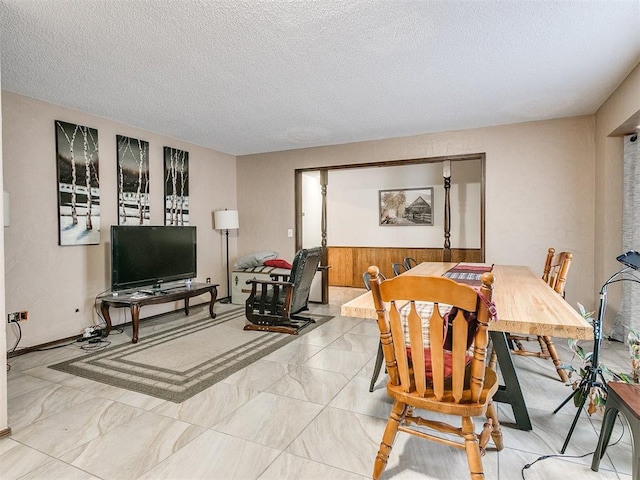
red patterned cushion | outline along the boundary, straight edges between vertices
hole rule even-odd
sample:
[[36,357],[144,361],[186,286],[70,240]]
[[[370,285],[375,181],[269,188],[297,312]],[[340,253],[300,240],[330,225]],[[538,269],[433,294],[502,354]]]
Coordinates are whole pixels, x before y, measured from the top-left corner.
[[[429,348],[424,348],[425,360],[425,375],[428,380],[433,380],[431,354]],[[452,373],[452,352],[445,350],[444,353],[444,374],[445,378],[449,378]],[[467,367],[473,358],[472,356],[466,355],[465,358],[465,364]],[[412,355],[410,347],[406,347],[407,356],[411,361]]]
[[268,260],[264,261],[264,265],[277,268],[290,269],[293,267],[290,263],[283,259],[270,259],[272,260]]

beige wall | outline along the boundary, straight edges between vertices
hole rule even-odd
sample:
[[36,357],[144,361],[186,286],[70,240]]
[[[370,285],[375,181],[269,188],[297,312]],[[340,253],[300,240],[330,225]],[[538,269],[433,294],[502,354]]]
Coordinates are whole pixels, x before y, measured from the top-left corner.
[[575,259],[567,289],[567,300],[574,306],[578,300],[588,307],[593,305],[594,223],[594,116],[579,117],[391,139],[237,157],[238,205],[240,213],[238,248],[240,254],[266,249],[275,249],[291,259],[295,248],[294,239],[287,238],[287,228],[294,226],[294,169],[298,168],[486,152],[486,261],[497,263],[525,264],[541,274],[546,251],[550,246],[573,251]]
[[[623,137],[609,137],[610,134],[629,119],[640,112],[640,65],[638,65],[600,108],[595,115],[595,162],[596,172],[593,192],[596,199],[595,220],[595,235],[594,239],[596,255],[595,260],[595,291],[599,290],[601,285],[612,274],[620,268],[615,258],[622,252],[622,185],[623,163]],[[608,302],[605,329],[606,334],[617,311],[621,295],[621,289],[614,286],[608,290],[609,301]]]
[[[328,175],[327,204],[327,242],[332,246],[359,246],[376,247],[397,246],[401,237],[402,247],[437,248],[444,246],[444,201],[443,162],[435,162],[389,167],[342,169],[330,170]],[[481,194],[482,160],[452,161],[450,197],[452,215],[450,228],[451,236],[451,248],[481,248]],[[432,187],[433,225],[428,227],[400,226],[379,226],[379,190]]]
[[[154,225],[163,225],[163,146],[171,146],[189,151],[190,166],[190,224],[198,227],[198,279],[212,278],[213,282],[222,284],[221,296],[226,289],[223,236],[212,228],[212,210],[236,207],[235,157],[80,112],[52,105],[8,92],[2,92],[4,171],[4,187],[11,197],[11,226],[5,230],[6,311],[29,310],[29,320],[22,324],[23,337],[19,347],[32,346],[80,334],[85,327],[99,322],[93,307],[95,296],[110,287],[109,246],[110,226],[117,222],[116,135],[121,134],[150,141],[151,220]],[[99,165],[101,206],[101,244],[88,246],[58,246],[56,174],[54,119],[98,128],[99,141]],[[177,305],[151,306],[142,309],[142,317],[177,308]],[[130,321],[129,313],[120,308],[111,313],[114,324]],[[6,342],[12,346],[16,338],[10,330]],[[230,249],[235,252],[235,235],[230,235]]]
[[[240,231],[230,233],[231,260],[238,254],[269,248],[291,258],[294,253],[294,239],[287,238],[287,229],[294,226],[294,168],[485,152],[487,160],[486,240],[488,261],[527,264],[539,273],[543,254],[548,246],[572,250],[576,256],[566,297],[573,305],[577,300],[592,308],[599,283],[616,268],[615,257],[621,249],[621,140],[606,136],[640,109],[640,66],[636,68],[594,116],[527,123],[246,156],[237,158],[237,193],[235,187],[236,167],[234,157],[82,113],[2,91],[4,189],[11,193],[11,226],[5,230],[6,311],[29,310],[31,319],[23,325],[23,348],[74,335],[96,320],[93,305],[95,295],[108,287],[108,227],[116,222],[115,134],[124,134],[150,141],[151,155],[152,223],[162,224],[162,147],[166,145],[189,150],[191,163],[192,223],[199,226],[199,278],[210,276],[225,289],[223,236],[211,229],[211,212],[216,209],[237,207],[240,212]],[[58,247],[55,182],[55,146],[53,121],[57,119],[99,128],[102,242],[98,246]],[[164,310],[147,307],[144,317]],[[115,314],[115,322],[129,321],[122,314]],[[5,342],[11,346],[15,340],[11,331]]]

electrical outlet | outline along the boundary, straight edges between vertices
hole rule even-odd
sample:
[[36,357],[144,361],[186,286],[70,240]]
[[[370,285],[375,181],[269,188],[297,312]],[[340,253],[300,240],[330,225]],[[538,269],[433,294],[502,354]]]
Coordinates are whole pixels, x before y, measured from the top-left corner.
[[28,311],[22,311],[18,312],[14,312],[10,313],[7,315],[8,323],[13,323],[21,321],[25,321],[28,320]]
[[211,277],[207,277],[206,279],[206,283],[209,284],[211,283]]
[[288,228],[287,233],[288,238],[292,238],[293,236],[293,229],[289,229]]

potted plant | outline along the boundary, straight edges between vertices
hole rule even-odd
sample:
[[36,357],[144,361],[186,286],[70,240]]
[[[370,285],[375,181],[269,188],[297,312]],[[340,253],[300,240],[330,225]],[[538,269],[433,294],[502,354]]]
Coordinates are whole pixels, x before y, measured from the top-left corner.
[[[608,368],[605,364],[600,361],[599,366],[603,376],[605,381],[609,379],[629,383],[634,383],[635,375],[640,374],[640,333],[633,331],[629,333],[629,347],[632,357],[632,375],[619,372],[614,372]],[[569,384],[575,390],[587,372],[587,367],[592,366],[593,352],[588,352],[574,339],[569,339],[568,345],[574,356],[580,359],[581,364],[577,369],[571,364],[563,364],[560,368],[566,369],[570,380]],[[607,392],[604,384],[601,386],[597,385],[590,388],[588,395],[588,402],[587,411],[590,416],[598,410],[603,411],[605,406]],[[592,325],[594,321],[593,312],[588,312],[582,304],[578,303],[578,309],[583,317]],[[573,397],[575,406],[578,407],[581,403],[583,394],[578,394]],[[632,344],[632,333],[634,335]]]
[[632,370],[631,374],[633,383],[640,383],[640,332],[633,329],[630,329],[628,336],[629,354],[630,352]]

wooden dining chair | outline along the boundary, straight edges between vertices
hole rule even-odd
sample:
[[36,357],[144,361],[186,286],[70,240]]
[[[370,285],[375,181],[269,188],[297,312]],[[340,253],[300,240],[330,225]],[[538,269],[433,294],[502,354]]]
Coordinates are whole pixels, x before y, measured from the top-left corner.
[[417,261],[414,259],[410,257],[405,257],[403,261],[406,269],[409,270],[414,267],[417,266]]
[[397,276],[404,272],[408,270],[405,266],[404,263],[392,263],[392,269],[395,276]]
[[[564,369],[560,368],[562,363],[550,336],[532,336],[508,334],[507,339],[512,346],[512,354],[523,356],[533,356],[545,359],[551,359],[555,366],[558,375],[563,382],[568,382],[568,376]],[[556,254],[554,248],[549,248],[548,251],[544,269],[542,279],[560,295],[564,296],[566,281],[568,273],[572,260],[572,253],[568,252],[561,252]],[[539,351],[527,350],[522,342],[536,342],[539,347]]]
[[[383,472],[398,431],[466,450],[471,480],[484,479],[481,457],[491,436],[497,449],[502,451],[503,439],[492,398],[498,388],[497,374],[485,364],[488,339],[488,323],[495,315],[495,308],[491,303],[494,276],[490,273],[484,273],[479,291],[444,277],[412,276],[404,275],[381,281],[378,267],[373,266],[368,269],[371,279],[371,290],[377,314],[382,346],[389,379],[386,391],[394,402],[383,435],[373,468],[373,479],[377,480]],[[440,414],[437,420],[417,416],[418,409],[423,415],[429,412],[459,417],[461,427],[443,422]],[[487,416],[481,434],[476,434],[473,417]],[[441,314],[439,304],[452,306],[447,313]],[[459,441],[439,434],[460,436],[465,440]],[[404,324],[407,326],[409,341],[405,340]],[[431,309],[425,308],[431,301]],[[468,353],[472,345],[472,356]]]
[[[370,384],[369,392],[373,392],[376,382],[379,376],[384,358],[382,348],[382,343],[380,342],[379,344],[373,372]],[[365,287],[368,291],[371,289],[370,284],[370,275],[368,271],[363,273],[363,282]],[[387,278],[379,271],[378,275],[381,280],[385,280]]]

